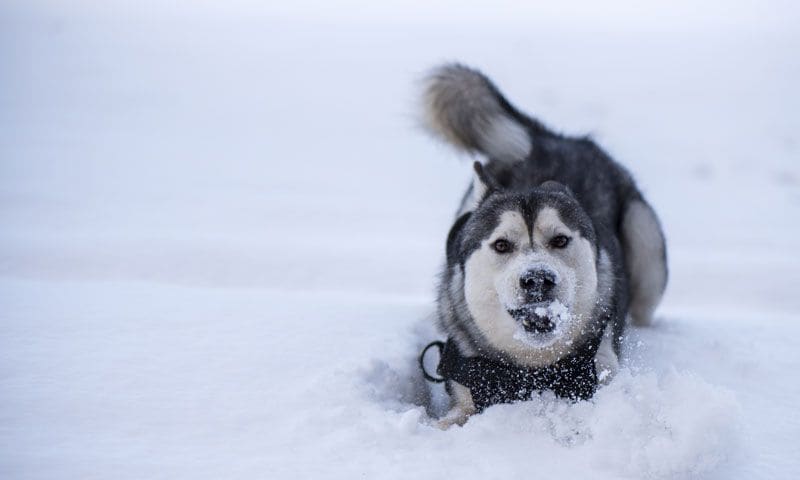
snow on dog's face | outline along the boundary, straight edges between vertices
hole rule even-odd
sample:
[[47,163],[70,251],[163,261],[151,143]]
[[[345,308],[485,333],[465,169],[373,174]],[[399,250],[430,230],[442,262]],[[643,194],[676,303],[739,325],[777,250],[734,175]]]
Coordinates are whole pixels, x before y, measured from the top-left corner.
[[523,193],[494,192],[486,195],[466,221],[460,234],[459,259],[463,269],[463,288],[467,308],[478,329],[492,346],[525,364],[533,366],[553,363],[571,350],[574,342],[582,336],[596,306],[598,277],[596,266],[595,236],[590,220],[566,187],[548,181],[542,187]]

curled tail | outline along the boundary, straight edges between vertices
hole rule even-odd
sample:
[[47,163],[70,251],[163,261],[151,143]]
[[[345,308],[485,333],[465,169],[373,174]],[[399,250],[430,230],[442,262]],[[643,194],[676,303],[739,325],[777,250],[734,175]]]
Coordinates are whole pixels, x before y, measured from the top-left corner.
[[424,95],[424,117],[426,128],[457,148],[470,153],[481,153],[491,158],[507,162],[519,161],[528,157],[532,146],[532,135],[547,131],[539,123],[521,113],[506,100],[490,80],[478,71],[459,64],[447,64],[435,69],[428,75]]

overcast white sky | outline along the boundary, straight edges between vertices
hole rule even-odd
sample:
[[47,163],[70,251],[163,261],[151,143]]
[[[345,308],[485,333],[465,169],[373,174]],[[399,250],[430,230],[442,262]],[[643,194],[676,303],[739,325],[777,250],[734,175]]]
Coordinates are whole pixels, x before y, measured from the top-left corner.
[[171,2],[148,0],[135,2],[127,1],[108,2],[92,1],[62,2],[35,1],[31,2],[6,2],[2,9],[25,10],[45,7],[50,11],[86,9],[113,15],[139,15],[157,11],[159,15],[192,15],[206,13],[223,15],[227,12],[240,12],[244,9],[252,15],[264,15],[307,20],[317,22],[346,24],[378,21],[382,23],[417,24],[446,23],[450,26],[478,24],[496,24],[511,28],[555,28],[600,30],[655,31],[740,29],[768,33],[796,33],[799,17],[797,3],[787,0],[749,1],[700,1],[682,0],[666,2],[643,2],[631,0],[592,1],[580,0],[540,1],[498,0],[490,2],[447,0],[434,2],[390,0],[381,1],[351,0],[324,1],[320,0],[269,1],[239,0],[220,2],[204,0],[179,0]]

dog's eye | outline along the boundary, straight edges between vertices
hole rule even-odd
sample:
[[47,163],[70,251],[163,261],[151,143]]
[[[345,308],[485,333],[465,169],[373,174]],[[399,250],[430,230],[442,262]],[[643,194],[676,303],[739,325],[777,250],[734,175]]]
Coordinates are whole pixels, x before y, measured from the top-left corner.
[[571,239],[564,235],[557,235],[550,240],[550,246],[553,248],[559,248],[557,249],[565,248],[569,243]]
[[496,252],[501,253],[506,253],[512,250],[513,245],[507,240],[501,238],[497,240],[493,243],[493,247]]

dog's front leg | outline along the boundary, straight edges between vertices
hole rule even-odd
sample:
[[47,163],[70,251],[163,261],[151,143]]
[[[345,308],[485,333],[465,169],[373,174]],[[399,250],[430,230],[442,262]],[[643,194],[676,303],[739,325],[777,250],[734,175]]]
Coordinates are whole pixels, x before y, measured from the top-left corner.
[[613,346],[613,325],[609,324],[607,326],[595,357],[594,359],[596,371],[599,383],[606,385],[609,383],[619,370],[619,360]]
[[438,421],[438,427],[444,430],[449,428],[454,425],[462,426],[467,420],[470,415],[474,414],[477,410],[474,404],[470,390],[466,387],[454,381],[448,381],[448,390],[453,400],[453,405],[446,415]]

